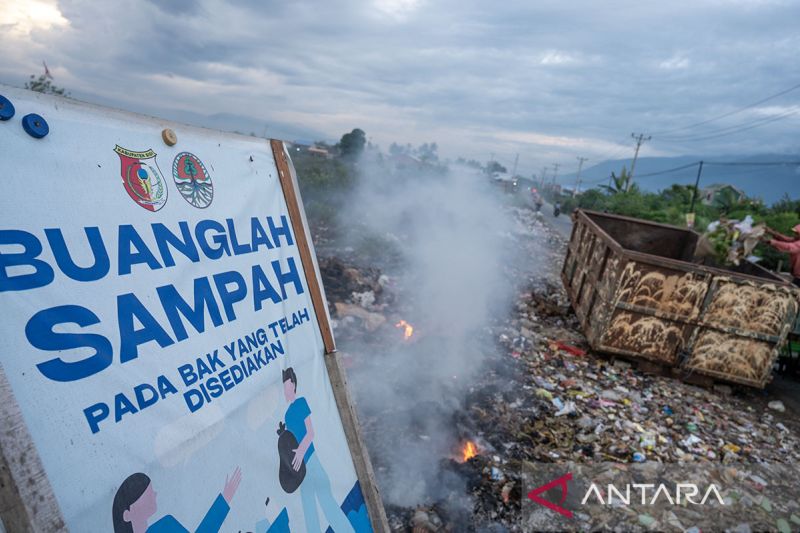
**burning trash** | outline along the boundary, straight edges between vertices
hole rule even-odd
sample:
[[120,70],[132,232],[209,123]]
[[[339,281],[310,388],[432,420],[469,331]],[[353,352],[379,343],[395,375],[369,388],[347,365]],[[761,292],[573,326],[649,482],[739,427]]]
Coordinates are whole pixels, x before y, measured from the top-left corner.
[[468,440],[463,446],[461,450],[461,462],[467,462],[478,454],[478,449],[475,443]]
[[414,331],[414,327],[406,321],[402,319],[394,326],[399,329],[402,328],[403,332],[404,340],[409,341],[413,335]]

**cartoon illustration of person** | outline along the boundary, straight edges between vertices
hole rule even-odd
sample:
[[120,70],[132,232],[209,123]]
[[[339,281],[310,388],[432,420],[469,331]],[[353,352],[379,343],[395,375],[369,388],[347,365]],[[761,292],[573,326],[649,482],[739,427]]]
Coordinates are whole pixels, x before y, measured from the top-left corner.
[[[273,521],[266,518],[260,520],[256,523],[255,532],[253,533],[292,533],[289,524],[289,518],[287,509],[283,507]],[[269,507],[270,498],[266,498],[265,507]]]
[[300,472],[302,466],[305,465],[305,475],[300,484],[300,490],[306,529],[310,533],[321,532],[317,507],[318,502],[334,533],[354,533],[354,529],[332,494],[330,480],[320,462],[313,443],[315,435],[312,423],[310,407],[304,397],[297,397],[297,378],[293,369],[289,367],[282,372],[285,399],[290,404],[285,414],[285,430],[291,432],[299,443],[292,458],[291,465],[295,472]]
[[[112,514],[114,533],[190,533],[173,515],[166,515],[148,527],[148,521],[157,511],[157,495],[148,476],[142,473],[135,473],[125,479],[118,489],[113,501]],[[236,492],[241,480],[241,471],[238,466],[231,475],[227,477],[222,491],[216,498],[203,519],[194,531],[196,533],[215,533],[219,531],[230,509],[230,503]]]

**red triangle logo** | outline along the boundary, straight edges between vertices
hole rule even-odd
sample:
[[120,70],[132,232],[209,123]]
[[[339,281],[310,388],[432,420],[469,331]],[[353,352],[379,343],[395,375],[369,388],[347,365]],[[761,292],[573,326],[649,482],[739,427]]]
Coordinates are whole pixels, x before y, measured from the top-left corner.
[[[561,507],[566,499],[568,491],[568,483],[572,478],[572,474],[568,473],[559,478],[549,482],[530,491],[527,495],[529,499],[554,511],[568,518],[572,518],[573,514],[570,510]],[[557,486],[561,488],[561,498],[558,505],[544,499],[539,496],[541,494]]]

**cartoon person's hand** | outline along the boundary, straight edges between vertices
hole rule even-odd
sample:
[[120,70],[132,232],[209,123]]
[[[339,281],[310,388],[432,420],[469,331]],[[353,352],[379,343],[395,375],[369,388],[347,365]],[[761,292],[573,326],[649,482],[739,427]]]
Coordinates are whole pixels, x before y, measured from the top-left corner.
[[231,501],[236,492],[241,481],[242,476],[241,469],[237,466],[233,473],[230,476],[226,476],[226,481],[222,493],[223,497],[229,505]]
[[295,471],[299,471],[302,465],[303,460],[305,452],[299,447],[293,451],[295,452],[292,462],[292,466]]

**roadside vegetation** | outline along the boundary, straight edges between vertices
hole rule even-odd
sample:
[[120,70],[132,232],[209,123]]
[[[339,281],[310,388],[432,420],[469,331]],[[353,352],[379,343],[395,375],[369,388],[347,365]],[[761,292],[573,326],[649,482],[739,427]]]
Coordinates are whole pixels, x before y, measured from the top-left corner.
[[[377,179],[374,169],[383,169],[388,186],[399,179],[407,179],[423,167],[427,176],[447,171],[447,163],[439,160],[436,143],[425,143],[415,148],[410,145],[392,144],[386,154],[368,142],[364,131],[357,128],[342,136],[340,142],[334,145],[318,142],[312,145],[324,152],[310,151],[306,148],[296,148],[292,153],[308,215],[316,225],[335,229],[338,212],[349,209],[347,204],[358,184],[359,176],[370,174],[372,179]],[[613,172],[607,183],[574,196],[569,193],[556,192],[546,187],[543,193],[550,202],[560,201],[563,213],[569,215],[575,208],[584,208],[685,227],[695,191],[692,185],[674,185],[659,192],[646,192],[630,181],[628,171],[624,167],[618,174]],[[792,200],[787,196],[772,205],[765,205],[760,199],[734,193],[731,189],[721,188],[710,201],[699,191],[694,199],[695,229],[702,233],[711,222],[722,219],[741,220],[750,215],[756,223],[765,222],[769,227],[786,235],[791,235],[793,226],[800,224],[800,200]],[[762,266],[774,270],[788,265],[788,257],[763,243],[755,249],[755,255],[761,257]],[[482,175],[488,178],[505,174],[507,170],[494,161],[485,164],[461,158],[454,163],[474,170],[477,177]],[[421,165],[399,173],[396,168],[405,161]],[[524,186],[518,195],[508,197],[509,201],[526,202]],[[364,165],[372,165],[371,173],[362,172]]]
[[[690,212],[695,186],[675,184],[657,193],[643,191],[635,184],[627,185],[627,174],[624,168],[619,176],[612,175],[609,185],[587,190],[574,197],[570,194],[550,193],[549,199],[561,202],[563,212],[570,213],[577,208],[596,210],[679,226],[686,226],[686,214]],[[699,191],[694,203],[695,221],[694,229],[703,233],[711,222],[722,219],[741,220],[750,215],[756,223],[765,222],[769,227],[787,235],[791,235],[793,226],[800,224],[800,200],[792,200],[787,196],[770,206],[764,204],[760,199],[737,195],[730,189],[722,189],[709,201],[702,198]],[[785,269],[788,257],[765,244],[759,244],[754,254],[762,258],[761,265],[770,269],[776,269],[781,261]]]

